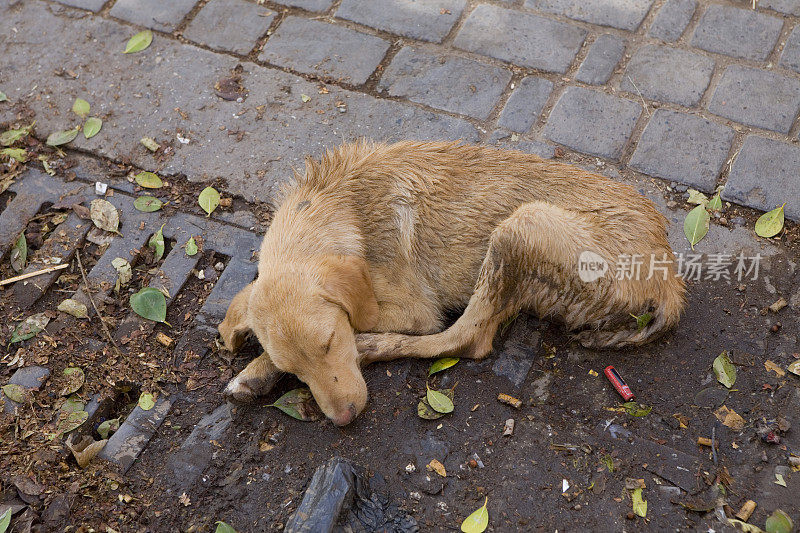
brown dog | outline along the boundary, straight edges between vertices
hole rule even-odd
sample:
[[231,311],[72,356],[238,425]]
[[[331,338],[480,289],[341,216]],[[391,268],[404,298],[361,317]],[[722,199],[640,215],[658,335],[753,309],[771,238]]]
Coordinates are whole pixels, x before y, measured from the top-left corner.
[[[358,142],[326,152],[320,161],[307,160],[305,172],[289,187],[261,246],[258,278],[235,297],[219,330],[226,347],[236,351],[247,332],[254,332],[265,351],[230,382],[225,392],[236,401],[248,401],[269,390],[278,371],[292,372],[309,386],[322,411],[339,426],[349,423],[365,406],[368,392],[359,366],[376,361],[404,357],[436,357],[453,354],[478,359],[489,354],[498,325],[521,310],[560,319],[584,347],[625,347],[645,343],[677,323],[685,304],[684,283],[675,273],[674,257],[666,238],[665,219],[649,201],[627,186],[577,168],[519,152],[441,142],[403,142],[389,145]],[[463,315],[450,327],[442,332],[445,312],[464,309]],[[614,272],[620,257],[632,258],[630,271]],[[652,313],[652,321],[642,329],[631,316]],[[588,265],[596,270],[578,272]]]

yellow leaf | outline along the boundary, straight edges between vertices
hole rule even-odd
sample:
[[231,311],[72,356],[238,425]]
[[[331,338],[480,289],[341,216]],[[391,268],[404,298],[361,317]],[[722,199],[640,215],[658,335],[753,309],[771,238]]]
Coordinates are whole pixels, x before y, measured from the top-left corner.
[[444,466],[441,462],[434,458],[426,467],[428,471],[435,471],[439,475],[443,477],[447,477],[446,471]]

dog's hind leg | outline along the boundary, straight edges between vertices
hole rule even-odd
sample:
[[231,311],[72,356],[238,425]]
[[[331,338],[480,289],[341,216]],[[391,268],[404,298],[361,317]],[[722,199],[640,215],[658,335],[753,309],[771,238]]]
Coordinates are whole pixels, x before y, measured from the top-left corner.
[[[683,286],[679,279],[617,280],[611,272],[589,282],[581,280],[578,269],[579,255],[589,250],[613,266],[619,253],[637,250],[644,252],[649,245],[634,236],[621,235],[605,227],[597,215],[572,211],[542,202],[531,202],[520,207],[493,231],[474,291],[462,316],[447,330],[432,335],[412,336],[393,334],[364,334],[356,338],[364,363],[403,357],[433,357],[453,355],[475,358],[485,357],[491,350],[493,338],[500,324],[523,308],[540,316],[561,318],[569,330],[584,329],[577,337],[584,344],[596,347],[638,344],[676,321],[682,308]],[[653,330],[640,332],[630,329],[631,313],[641,314],[652,306],[656,307]],[[658,314],[667,309],[666,320]],[[664,301],[676,304],[664,306]]]

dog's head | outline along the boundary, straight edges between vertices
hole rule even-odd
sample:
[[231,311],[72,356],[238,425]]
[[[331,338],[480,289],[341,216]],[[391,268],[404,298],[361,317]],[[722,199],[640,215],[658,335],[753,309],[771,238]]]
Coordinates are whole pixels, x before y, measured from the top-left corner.
[[308,385],[323,413],[337,425],[348,425],[363,409],[367,400],[367,388],[361,372],[354,332],[369,330],[377,320],[378,308],[366,263],[362,258],[353,256],[325,255],[300,264],[282,265],[262,274],[234,298],[219,329],[223,342],[228,349],[237,350],[248,332],[253,331],[277,370],[292,373]]

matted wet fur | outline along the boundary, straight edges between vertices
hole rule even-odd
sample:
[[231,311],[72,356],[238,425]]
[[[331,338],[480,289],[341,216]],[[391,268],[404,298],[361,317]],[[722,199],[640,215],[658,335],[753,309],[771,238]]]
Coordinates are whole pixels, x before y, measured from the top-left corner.
[[[519,152],[448,142],[404,142],[384,144],[363,141],[328,150],[320,160],[307,160],[305,171],[287,189],[261,247],[257,279],[235,297],[219,330],[226,347],[236,351],[247,332],[254,332],[265,351],[230,382],[225,392],[232,399],[246,402],[270,389],[279,370],[294,373],[309,386],[322,411],[338,425],[349,423],[365,406],[368,392],[359,366],[376,361],[405,357],[434,357],[454,355],[479,359],[489,354],[498,325],[521,310],[560,320],[582,345],[595,348],[635,346],[649,341],[677,323],[685,303],[685,285],[675,272],[674,256],[667,241],[665,220],[652,203],[628,186],[566,164]],[[578,274],[578,257],[589,250],[611,265],[602,277],[592,282],[581,281]],[[640,276],[614,276],[618,259],[625,256],[642,258]],[[443,315],[452,310],[465,310],[455,324],[443,330]],[[632,316],[650,312],[653,320],[640,330]],[[651,271],[650,257],[662,262]]]

